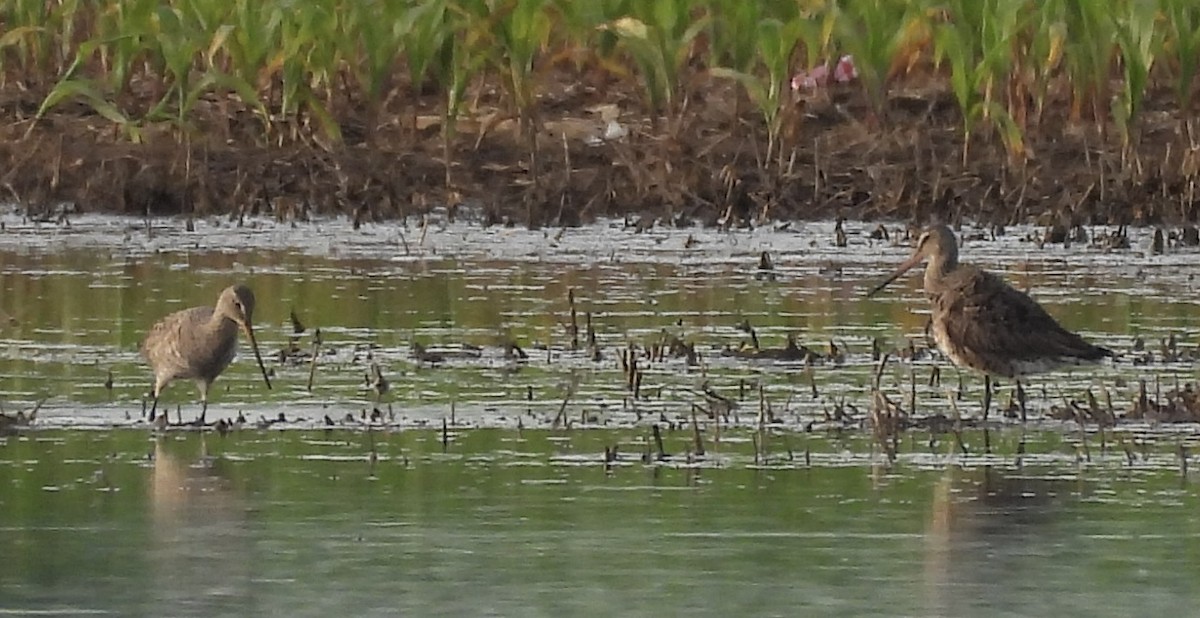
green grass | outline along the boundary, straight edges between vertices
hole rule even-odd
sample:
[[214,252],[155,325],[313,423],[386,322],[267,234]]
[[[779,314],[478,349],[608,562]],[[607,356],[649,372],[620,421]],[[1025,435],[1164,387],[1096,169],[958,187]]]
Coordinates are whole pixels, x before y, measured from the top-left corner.
[[0,88],[30,89],[42,97],[41,115],[68,101],[83,103],[136,141],[147,124],[165,123],[182,137],[194,132],[197,104],[207,100],[241,108],[260,120],[263,144],[319,139],[339,144],[348,111],[367,110],[367,136],[378,127],[380,110],[390,101],[413,101],[436,94],[448,143],[480,84],[495,84],[503,113],[519,122],[530,149],[536,149],[540,97],[553,70],[574,71],[577,79],[596,68],[628,84],[660,131],[677,130],[694,83],[707,75],[734,79],[758,113],[769,142],[767,162],[789,147],[782,124],[792,100],[787,85],[792,73],[849,53],[855,56],[861,91],[873,114],[867,121],[887,124],[888,95],[914,66],[936,74],[961,107],[964,159],[972,139],[997,139],[1016,160],[1025,156],[1025,134],[1044,110],[1051,82],[1064,81],[1070,118],[1117,131],[1128,148],[1135,141],[1145,93],[1158,85],[1176,92],[1180,107],[1189,113],[1200,38],[1200,10],[1181,0],[1115,0],[1108,2],[1009,0],[775,0],[748,5],[740,0],[576,1],[564,0],[320,0],[298,3],[288,0],[5,0],[0,6]]

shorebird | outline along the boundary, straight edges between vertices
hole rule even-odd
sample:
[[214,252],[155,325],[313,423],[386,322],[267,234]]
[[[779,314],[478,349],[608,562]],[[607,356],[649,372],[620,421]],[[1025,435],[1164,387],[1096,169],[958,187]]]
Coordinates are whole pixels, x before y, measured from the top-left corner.
[[1114,355],[1111,350],[1089,343],[1077,334],[1065,329],[1036,302],[1026,294],[1010,286],[1000,277],[976,267],[958,263],[958,243],[951,229],[944,225],[934,225],[922,234],[912,255],[889,276],[870,291],[867,296],[873,295],[911,269],[927,261],[924,277],[924,290],[932,306],[931,326],[936,345],[954,364],[980,372],[985,375],[984,419],[990,406],[992,376],[1015,380],[1023,421],[1025,416],[1025,399],[1021,378],[1052,370],[1060,366],[1095,362]]
[[197,385],[202,405],[202,411],[196,423],[203,426],[207,405],[208,392],[214,380],[229,366],[235,355],[239,328],[247,334],[266,385],[272,387],[260,354],[252,327],[252,317],[255,301],[252,291],[244,285],[235,285],[222,290],[215,307],[195,307],[171,313],[154,324],[141,345],[140,352],[150,365],[155,375],[150,421],[154,421],[158,400],[164,388],[174,379],[194,379]]

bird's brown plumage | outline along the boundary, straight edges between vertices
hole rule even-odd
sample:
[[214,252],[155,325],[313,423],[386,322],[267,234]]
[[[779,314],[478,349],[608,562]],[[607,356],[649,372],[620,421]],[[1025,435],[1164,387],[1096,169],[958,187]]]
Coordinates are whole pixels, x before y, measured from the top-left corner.
[[151,412],[152,417],[162,390],[174,379],[192,379],[196,381],[202,404],[206,408],[208,391],[212,383],[229,365],[236,355],[238,329],[246,333],[267,386],[272,387],[253,333],[252,321],[255,299],[251,290],[243,285],[234,285],[223,290],[215,307],[195,307],[178,311],[166,316],[153,325],[140,347],[141,353],[151,366],[155,376],[153,395],[155,403]]
[[932,329],[937,345],[954,363],[991,375],[1015,379],[1049,370],[1061,365],[1096,361],[1113,355],[1110,350],[1090,343],[1062,326],[1028,295],[1010,286],[999,277],[976,267],[959,264],[957,242],[952,231],[943,224],[925,230],[912,256],[887,279],[870,292],[875,293],[907,271],[925,261],[924,289],[932,308]]

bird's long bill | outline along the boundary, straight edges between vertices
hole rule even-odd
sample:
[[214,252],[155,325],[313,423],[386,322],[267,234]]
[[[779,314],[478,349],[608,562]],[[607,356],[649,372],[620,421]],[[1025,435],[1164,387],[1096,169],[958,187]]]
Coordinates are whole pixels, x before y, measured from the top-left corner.
[[891,274],[868,292],[867,297],[871,297],[898,278],[919,264],[923,261],[924,255],[918,252],[915,252]]
[[268,389],[272,388],[270,380],[260,353],[252,327],[247,321],[244,325],[244,329],[252,347],[255,357],[265,382]]

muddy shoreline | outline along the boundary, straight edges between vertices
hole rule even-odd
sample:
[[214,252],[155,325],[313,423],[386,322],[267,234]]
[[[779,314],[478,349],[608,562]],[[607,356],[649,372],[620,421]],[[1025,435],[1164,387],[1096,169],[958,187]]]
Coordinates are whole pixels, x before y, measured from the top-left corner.
[[[788,157],[760,162],[767,139],[760,117],[728,81],[692,79],[687,110],[674,119],[648,118],[635,95],[570,81],[566,76],[540,100],[536,153],[497,97],[479,96],[449,146],[449,170],[434,101],[395,101],[374,113],[347,101],[338,117],[344,142],[332,145],[298,117],[287,135],[266,136],[250,113],[225,100],[206,100],[184,132],[170,125],[122,129],[83,104],[62,104],[36,120],[41,93],[7,86],[0,90],[0,200],[17,204],[32,217],[55,218],[65,211],[153,216],[267,215],[282,220],[304,220],[311,215],[344,215],[356,221],[385,221],[442,208],[492,224],[574,226],[605,216],[626,216],[643,224],[740,226],[795,219],[975,220],[982,223],[1063,225],[1178,224],[1197,220],[1196,181],[1200,166],[1188,116],[1166,90],[1149,92],[1136,146],[1125,150],[1114,130],[1104,134],[1093,121],[1069,118],[1068,104],[1049,102],[1039,124],[1026,131],[1029,160],[1014,164],[998,138],[984,134],[973,139],[963,162],[961,115],[941,80],[893,85],[884,119],[875,118],[857,84],[842,85],[795,103],[787,121]],[[606,125],[597,107],[614,109],[619,137],[604,140]]]

